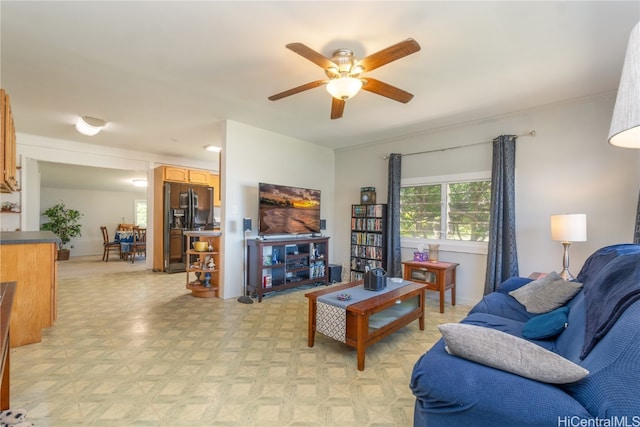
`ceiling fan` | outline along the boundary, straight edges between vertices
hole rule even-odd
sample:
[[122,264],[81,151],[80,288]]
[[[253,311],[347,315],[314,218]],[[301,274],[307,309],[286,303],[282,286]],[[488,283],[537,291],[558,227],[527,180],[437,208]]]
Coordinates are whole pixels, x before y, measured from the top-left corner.
[[420,50],[420,46],[414,39],[409,38],[359,60],[354,58],[352,50],[346,49],[339,49],[335,51],[332,58],[330,59],[301,43],[291,43],[286,45],[287,48],[323,68],[328,79],[318,80],[272,95],[268,99],[274,101],[326,84],[327,91],[332,95],[331,119],[337,119],[342,117],[346,100],[354,96],[361,89],[404,103],[408,102],[413,98],[413,94],[373,78],[360,76],[361,73],[368,72]]

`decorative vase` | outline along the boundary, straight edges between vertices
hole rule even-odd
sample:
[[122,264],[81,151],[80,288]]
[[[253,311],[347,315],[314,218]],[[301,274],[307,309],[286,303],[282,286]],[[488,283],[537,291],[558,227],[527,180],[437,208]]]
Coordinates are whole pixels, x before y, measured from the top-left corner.
[[434,263],[438,262],[439,256],[439,244],[429,244],[428,247],[429,247],[428,256],[430,262],[434,262]]
[[211,277],[211,273],[207,272],[206,272],[204,276],[204,286],[207,287],[211,287],[211,282],[210,284]]

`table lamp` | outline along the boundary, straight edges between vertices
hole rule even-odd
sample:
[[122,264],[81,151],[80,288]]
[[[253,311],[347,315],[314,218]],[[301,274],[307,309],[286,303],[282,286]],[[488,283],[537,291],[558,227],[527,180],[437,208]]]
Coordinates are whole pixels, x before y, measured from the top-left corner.
[[553,240],[562,242],[564,248],[563,259],[563,269],[560,275],[565,281],[573,280],[574,278],[569,271],[569,247],[572,242],[579,242],[587,240],[586,220],[586,214],[560,214],[551,216],[551,236]]

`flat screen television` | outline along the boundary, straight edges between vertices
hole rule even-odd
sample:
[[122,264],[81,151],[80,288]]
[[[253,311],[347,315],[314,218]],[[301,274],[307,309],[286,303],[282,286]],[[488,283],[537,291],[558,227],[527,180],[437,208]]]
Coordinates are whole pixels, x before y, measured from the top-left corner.
[[284,235],[311,234],[320,232],[320,211],[321,191],[317,190],[264,183],[259,183],[259,235]]

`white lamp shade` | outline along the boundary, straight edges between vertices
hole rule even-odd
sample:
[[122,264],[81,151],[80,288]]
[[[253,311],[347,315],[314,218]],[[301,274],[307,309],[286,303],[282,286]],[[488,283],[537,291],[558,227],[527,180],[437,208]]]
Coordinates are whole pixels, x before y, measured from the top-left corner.
[[329,82],[326,87],[327,91],[335,98],[343,100],[346,100],[356,95],[361,88],[363,84],[361,80],[357,78],[349,77],[339,77],[341,78],[334,79]]
[[560,215],[551,215],[551,238],[556,241],[577,242],[586,241],[587,239],[586,214],[560,214]]
[[631,32],[624,62],[609,134],[609,143],[612,145],[627,148],[640,148],[640,22],[635,26]]
[[106,125],[106,121],[99,119],[87,116],[82,116],[78,118],[75,126],[77,131],[82,134],[88,136],[93,136],[100,132],[100,130]]

